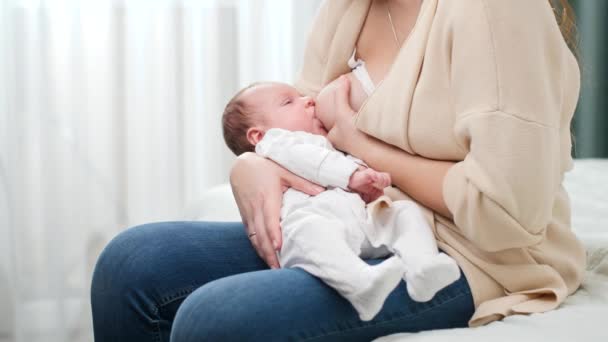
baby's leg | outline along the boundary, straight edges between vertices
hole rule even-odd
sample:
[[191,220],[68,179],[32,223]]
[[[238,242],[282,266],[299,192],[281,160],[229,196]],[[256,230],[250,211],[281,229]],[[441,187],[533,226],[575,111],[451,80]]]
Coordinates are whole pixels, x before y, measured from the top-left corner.
[[404,266],[399,258],[393,257],[375,266],[371,266],[361,260],[352,246],[347,243],[347,228],[343,221],[333,218],[329,218],[313,210],[302,208],[290,213],[284,217],[282,222],[283,236],[283,245],[279,255],[280,264],[284,267],[299,267],[318,277],[350,301],[359,314],[360,318],[365,321],[370,320],[380,311],[387,297],[400,282],[404,272]]
[[414,300],[423,302],[432,299],[437,292],[455,281],[460,277],[460,270],[456,262],[450,257],[443,253],[439,253],[435,238],[431,229],[417,204],[411,201],[396,201],[388,208],[378,211],[368,236],[374,246],[385,246],[392,252],[401,257],[406,267],[405,279],[410,297]]

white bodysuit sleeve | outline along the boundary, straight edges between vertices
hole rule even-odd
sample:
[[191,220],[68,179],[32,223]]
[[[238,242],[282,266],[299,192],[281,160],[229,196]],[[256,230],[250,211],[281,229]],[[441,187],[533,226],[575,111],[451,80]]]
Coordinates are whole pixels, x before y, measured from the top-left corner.
[[333,148],[331,144],[325,137],[304,132],[294,132],[282,129],[274,128],[267,131],[262,139],[256,146],[256,153],[277,163],[293,173],[320,185],[337,187],[347,190],[350,177],[359,166],[359,164]]

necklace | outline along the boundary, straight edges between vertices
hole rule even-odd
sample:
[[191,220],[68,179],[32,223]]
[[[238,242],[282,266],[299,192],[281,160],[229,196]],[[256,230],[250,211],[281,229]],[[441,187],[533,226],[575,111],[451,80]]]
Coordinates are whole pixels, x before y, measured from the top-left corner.
[[394,24],[392,18],[390,10],[390,4],[388,0],[387,2],[387,13],[394,39],[397,46],[398,48],[399,46],[399,41]]

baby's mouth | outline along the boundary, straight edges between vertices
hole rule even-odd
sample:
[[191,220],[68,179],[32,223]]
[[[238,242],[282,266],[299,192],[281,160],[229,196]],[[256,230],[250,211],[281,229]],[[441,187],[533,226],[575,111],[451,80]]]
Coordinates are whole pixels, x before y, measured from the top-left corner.
[[319,119],[316,113],[316,108],[313,108],[313,118],[317,124],[320,129],[326,134],[328,133],[328,132],[322,121]]
[[327,129],[325,127],[321,121],[315,118],[316,121],[319,129],[321,131],[325,134],[323,135],[327,135],[328,133]]

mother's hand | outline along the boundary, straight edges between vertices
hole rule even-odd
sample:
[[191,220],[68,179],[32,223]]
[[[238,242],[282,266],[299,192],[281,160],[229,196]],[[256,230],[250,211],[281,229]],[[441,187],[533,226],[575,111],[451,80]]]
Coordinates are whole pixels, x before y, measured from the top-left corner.
[[237,203],[245,229],[258,255],[272,268],[280,267],[275,251],[280,250],[282,243],[282,238],[279,220],[283,192],[291,187],[311,195],[315,195],[322,192],[324,188],[295,175],[270,160],[249,152],[238,157],[231,171],[230,178],[233,194]]
[[328,132],[327,137],[333,145],[333,146],[342,151],[349,153],[352,151],[351,147],[349,143],[353,142],[355,135],[364,134],[355,128],[354,119],[356,113],[351,106],[349,101],[350,93],[350,80],[345,76],[341,76],[333,97],[334,103],[334,111],[335,119],[333,127]]

